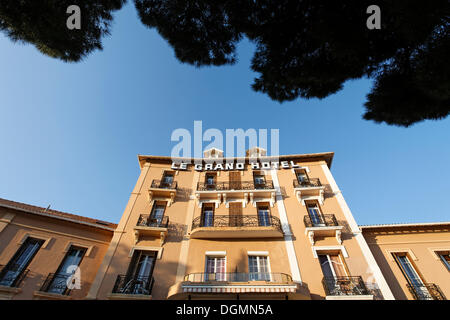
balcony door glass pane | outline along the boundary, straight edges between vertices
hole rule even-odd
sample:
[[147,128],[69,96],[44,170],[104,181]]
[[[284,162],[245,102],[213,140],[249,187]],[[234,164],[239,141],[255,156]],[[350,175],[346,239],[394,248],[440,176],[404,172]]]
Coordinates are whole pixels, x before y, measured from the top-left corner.
[[422,280],[421,279],[416,271],[410,262],[407,256],[405,255],[398,255],[398,260],[402,268],[408,279],[413,286],[422,286],[423,284]]
[[258,222],[259,226],[270,226],[270,212],[268,208],[269,207],[259,207],[258,210]]
[[207,281],[211,280],[214,281],[226,281],[226,273],[225,268],[226,258],[224,257],[207,257],[206,264],[206,271],[205,280]]
[[320,210],[317,204],[308,204],[307,207],[309,215],[314,226],[323,226],[324,224],[320,211]]
[[170,187],[172,185],[173,181],[173,175],[171,174],[164,174],[162,181],[163,187]]
[[397,259],[407,279],[420,299],[427,300],[432,300],[432,298],[419,275],[410,261],[407,255],[396,255]]
[[318,257],[321,267],[323,274],[325,278],[334,278],[335,276],[334,270],[333,270],[327,255],[318,255]]
[[160,225],[162,221],[164,215],[165,209],[165,205],[155,205],[152,211],[151,217],[150,224],[153,224]]
[[263,188],[265,184],[265,177],[262,175],[256,175],[254,176],[254,180],[255,188],[257,189],[259,188]]
[[76,270],[80,263],[87,249],[81,248],[71,247],[65,257],[54,276],[54,277],[49,287],[48,292],[60,294],[64,294],[67,289],[67,284],[71,283],[71,279]]
[[19,276],[27,267],[39,249],[42,245],[44,241],[42,240],[27,238],[10,262],[6,265],[0,275],[0,285],[5,286],[13,286],[16,280]]
[[307,181],[307,176],[305,172],[301,171],[300,171],[296,173],[297,175],[297,179],[300,184],[303,182]]
[[214,226],[214,212],[212,208],[204,208],[203,213],[203,226],[206,227],[210,227]]

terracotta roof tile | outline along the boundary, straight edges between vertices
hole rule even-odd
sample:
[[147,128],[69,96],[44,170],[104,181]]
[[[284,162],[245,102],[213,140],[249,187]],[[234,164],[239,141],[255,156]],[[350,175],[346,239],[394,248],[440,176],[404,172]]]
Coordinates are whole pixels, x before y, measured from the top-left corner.
[[0,206],[12,208],[25,211],[30,213],[51,215],[56,217],[54,218],[62,218],[69,219],[77,221],[81,223],[87,223],[92,224],[101,228],[105,228],[115,229],[118,225],[110,222],[104,221],[82,216],[72,214],[51,209],[48,209],[23,203],[13,201],[0,198]]

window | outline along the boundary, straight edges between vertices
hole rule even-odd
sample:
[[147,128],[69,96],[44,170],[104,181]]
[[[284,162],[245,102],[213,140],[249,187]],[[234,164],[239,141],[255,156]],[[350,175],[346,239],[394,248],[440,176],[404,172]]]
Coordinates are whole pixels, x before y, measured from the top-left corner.
[[202,209],[202,218],[201,216],[202,226],[205,227],[210,227],[214,226],[214,207],[211,205],[204,205]]
[[319,207],[317,203],[315,202],[309,202],[306,204],[309,216],[314,227],[315,226],[325,226],[325,224]]
[[57,271],[54,275],[46,291],[51,293],[55,293],[64,295],[69,293],[71,288],[68,288],[68,284],[69,284],[74,280],[73,277],[84,256],[86,252],[86,248],[75,247],[71,246],[64,259],[60,265]]
[[149,295],[151,291],[152,287],[152,276],[154,267],[156,262],[157,252],[153,251],[135,250],[126,276],[124,281],[119,289],[119,293],[130,294],[140,294]]
[[394,257],[402,272],[409,284],[421,300],[433,300],[419,274],[414,266],[411,262],[407,254],[408,253],[394,253]]
[[205,177],[205,183],[207,188],[210,189],[215,189],[216,183],[216,174],[211,173],[207,173]]
[[444,265],[450,272],[450,252],[439,252],[436,254],[438,254],[441,260],[444,264]]
[[319,254],[318,257],[324,277],[327,278],[333,278],[346,277],[348,276],[344,262],[340,254],[337,253],[333,254]]
[[258,206],[258,225],[261,226],[270,226],[271,224],[271,217],[269,207],[266,205],[262,206]]
[[149,225],[150,226],[156,225],[157,226],[161,225],[165,210],[166,206],[166,204],[164,203],[156,203],[153,208],[150,216]]
[[270,275],[269,265],[267,256],[249,256],[249,261],[248,259],[249,267],[249,280],[252,281],[269,281],[271,280]]
[[164,172],[161,183],[161,187],[164,188],[171,188],[173,183],[174,177],[174,173],[172,172]]
[[207,256],[206,258],[205,277],[205,281],[226,281],[226,257],[220,256],[222,257]]
[[265,176],[260,172],[254,172],[253,176],[254,180],[255,188],[256,189],[264,188],[265,184]]
[[5,286],[12,287],[16,286],[17,283],[24,272],[44,242],[44,240],[37,239],[31,238],[27,238],[16,253],[4,268],[0,274],[0,285]]
[[308,177],[305,171],[306,170],[296,170],[296,176],[298,181],[300,185],[308,181]]

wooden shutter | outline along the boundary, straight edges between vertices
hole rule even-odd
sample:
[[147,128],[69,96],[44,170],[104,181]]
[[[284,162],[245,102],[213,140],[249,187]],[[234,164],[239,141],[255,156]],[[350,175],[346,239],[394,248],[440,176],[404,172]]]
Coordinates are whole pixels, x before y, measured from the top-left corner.
[[242,226],[243,222],[242,213],[242,204],[239,202],[232,202],[230,203],[229,204],[229,225],[232,226]]
[[241,173],[237,171],[232,171],[228,173],[230,174],[229,175],[230,189],[234,189],[237,190],[241,189]]

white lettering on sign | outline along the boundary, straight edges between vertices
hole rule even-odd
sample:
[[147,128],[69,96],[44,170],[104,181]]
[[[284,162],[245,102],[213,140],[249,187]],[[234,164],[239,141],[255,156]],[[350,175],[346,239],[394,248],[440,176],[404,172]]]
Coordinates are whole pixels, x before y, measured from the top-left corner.
[[[224,163],[226,164],[218,163],[214,164],[212,163],[208,163],[204,165],[199,163],[194,164],[194,170],[199,171],[217,171],[240,170],[244,170],[245,166],[244,162],[239,162],[235,163],[231,162]],[[303,168],[298,164],[294,163],[294,161],[269,162],[267,161],[261,162],[255,161],[249,163],[252,169],[257,170],[261,169],[262,170],[278,169]],[[170,169],[177,170],[188,170],[188,163],[183,162],[179,163],[173,162]]]

